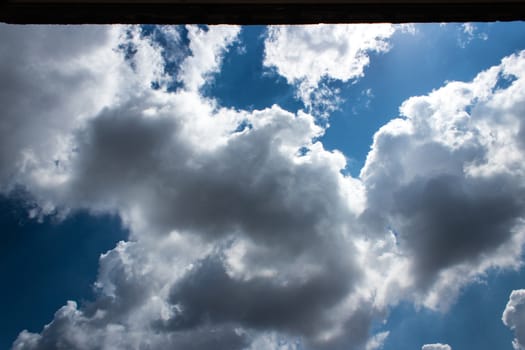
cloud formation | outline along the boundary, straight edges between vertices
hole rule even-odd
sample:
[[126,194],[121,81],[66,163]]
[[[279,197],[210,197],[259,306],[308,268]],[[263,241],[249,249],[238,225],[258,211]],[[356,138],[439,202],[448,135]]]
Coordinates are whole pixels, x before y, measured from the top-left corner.
[[[524,238],[523,221],[524,209],[523,152],[520,145],[519,127],[522,122],[525,81],[523,77],[525,52],[504,58],[501,64],[481,73],[471,82],[451,82],[425,96],[412,97],[403,103],[400,109],[402,117],[391,121],[377,132],[365,165],[360,175],[367,191],[367,208],[361,217],[365,226],[380,234],[394,235],[399,254],[407,258],[408,278],[394,283],[409,286],[422,293],[422,303],[433,308],[447,308],[461,286],[490,267],[509,267],[518,265]],[[513,77],[512,83],[507,88],[500,88],[501,80]]]
[[[118,213],[130,230],[130,239],[100,257],[96,300],[81,306],[69,301],[40,333],[21,332],[13,349],[126,349],[130,348],[239,349],[252,348],[379,349],[389,332],[372,333],[372,322],[385,318],[389,307],[403,300],[435,308],[446,308],[464,285],[492,267],[517,267],[524,240],[524,142],[525,52],[506,57],[501,64],[479,74],[472,82],[451,82],[427,95],[410,98],[401,105],[401,116],[379,129],[359,179],[343,174],[347,161],[339,151],[327,151],[319,140],[324,131],[313,116],[302,111],[291,113],[276,105],[251,112],[220,107],[214,100],[198,93],[210,74],[219,70],[222,55],[238,37],[238,27],[188,27],[188,52],[176,77],[168,77],[163,66],[163,48],[133,27],[80,27],[74,36],[64,36],[62,43],[82,37],[93,38],[93,43],[47,54],[46,42],[54,42],[57,28],[47,27],[19,32],[6,25],[0,31],[13,46],[1,52],[2,66],[16,65],[13,58],[30,52],[52,57],[56,65],[34,65],[9,72],[13,87],[28,85],[33,74],[59,85],[50,105],[25,104],[45,94],[44,84],[17,90],[20,94],[0,98],[11,99],[2,135],[12,123],[20,137],[0,139],[0,149],[12,150],[2,161],[6,165],[1,184],[22,183],[41,201],[65,211],[76,208]],[[370,51],[384,51],[394,28],[388,26],[358,27],[271,28],[265,59],[291,81],[317,86],[324,76],[345,81],[361,76]],[[310,54],[316,44],[337,56],[299,63],[294,71],[286,60],[278,63],[270,48],[303,35],[310,40],[289,43]],[[185,45],[171,28],[159,28],[178,45]],[[43,125],[45,138],[60,145],[51,147],[36,135]],[[169,81],[181,81],[183,86],[174,92],[166,89]],[[334,39],[348,35],[364,41],[347,42]],[[52,80],[78,70],[82,72],[67,79]],[[105,65],[90,64],[98,56],[105,58]],[[316,43],[317,34],[326,34],[327,40]],[[26,117],[19,123],[13,122],[19,113]]]
[[[314,348],[366,344],[374,309],[360,302],[361,296],[355,289],[361,278],[351,239],[351,222],[362,209],[364,199],[360,181],[341,175],[346,159],[338,152],[327,152],[316,139],[323,131],[311,116],[302,112],[293,114],[275,106],[260,111],[248,112],[217,108],[214,101],[202,98],[193,87],[170,93],[149,88],[146,80],[139,89],[120,92],[119,99],[89,116],[70,132],[69,146],[61,156],[60,166],[49,171],[61,181],[50,186],[39,182],[26,184],[37,194],[61,206],[119,213],[130,228],[133,242],[123,243],[102,257],[97,287],[100,296],[94,302],[81,308],[72,302],[63,307],[41,334],[22,333],[15,344],[15,349],[112,347],[121,348],[148,346],[155,348],[177,347],[205,349],[220,339],[220,347],[241,349],[266,333],[276,332],[299,337]],[[120,78],[131,84],[149,62],[142,58],[140,45],[154,52],[158,49],[144,38],[132,56],[113,57],[129,67]],[[205,46],[212,52],[193,50],[183,64],[199,66],[201,78],[215,66],[192,63],[202,57],[218,57],[230,41],[218,40],[223,46]],[[210,28],[204,35],[232,36],[218,28]],[[215,293],[208,293],[211,287],[228,297],[217,298]],[[183,78],[187,71],[181,68]]]
[[387,52],[390,48],[388,40],[394,33],[398,27],[390,24],[343,24],[339,25],[319,24],[320,25],[296,26],[271,26],[268,30],[268,36],[265,42],[264,66],[275,69],[278,74],[286,78],[288,84],[298,84],[298,95],[307,107],[316,104],[333,104],[338,93],[321,84],[323,79],[332,79],[346,82],[363,76],[365,67],[369,65],[371,53]]
[[521,350],[525,349],[525,290],[521,289],[522,290],[515,290],[511,292],[509,299],[502,316],[502,320],[504,324],[512,330],[513,330],[515,334],[515,338],[512,343],[514,350]]
[[[63,202],[101,210],[117,210],[132,228],[133,236],[161,257],[157,240],[161,237],[177,235],[181,241],[200,239],[208,243],[194,243],[198,258],[192,257],[191,269],[182,264],[173,266],[173,277],[159,279],[168,307],[172,311],[168,319],[152,319],[153,328],[174,332],[200,329],[210,323],[219,325],[228,324],[263,330],[279,330],[315,339],[323,329],[331,329],[342,321],[330,311],[342,303],[359,279],[357,264],[351,253],[354,249],[348,228],[359,209],[360,186],[356,180],[344,178],[339,171],[346,165],[341,154],[325,151],[319,143],[310,141],[322,132],[310,115],[302,114],[294,115],[277,107],[248,114],[226,111],[221,115],[208,110],[209,114],[189,113],[184,117],[199,122],[199,118],[215,119],[223,128],[192,130],[196,133],[208,133],[205,145],[201,135],[188,132],[183,119],[172,118],[189,98],[183,94],[173,98],[174,108],[163,106],[165,113],[145,117],[134,104],[104,110],[77,133],[77,150],[71,161],[72,170],[62,188]],[[242,121],[251,125],[242,131],[234,132]],[[129,259],[125,264],[142,265],[142,260]],[[109,281],[117,293],[121,281]],[[365,328],[359,341],[365,341],[368,335]],[[205,246],[211,244],[217,252],[212,254]],[[125,301],[127,296],[116,294],[116,299]],[[140,289],[140,295],[156,291]],[[165,259],[171,259],[172,252],[166,251]],[[166,260],[157,266],[170,266]],[[304,148],[308,149],[306,154],[297,153]],[[126,286],[126,294],[134,288]],[[216,299],[215,295],[230,295]],[[208,293],[212,284],[214,293]],[[358,307],[354,301],[349,307]],[[125,268],[138,269],[142,266]]]

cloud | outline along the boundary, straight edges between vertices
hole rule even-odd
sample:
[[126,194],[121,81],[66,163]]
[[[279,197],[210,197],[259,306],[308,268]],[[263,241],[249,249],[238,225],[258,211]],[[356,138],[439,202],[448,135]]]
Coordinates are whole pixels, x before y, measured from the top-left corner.
[[[346,219],[354,215],[342,188],[353,186],[339,172],[345,160],[338,154],[328,152],[309,141],[319,130],[308,115],[295,116],[276,108],[254,113],[251,129],[236,133],[224,144],[218,144],[212,149],[196,150],[174,120],[166,116],[146,117],[134,114],[133,108],[118,111],[105,110],[78,133],[77,150],[71,165],[73,171],[64,187],[64,201],[99,210],[117,210],[126,219],[138,241],[136,245],[124,245],[102,259],[98,284],[101,294],[88,315],[82,310],[71,326],[89,329],[98,323],[104,328],[114,323],[123,325],[125,333],[149,323],[152,332],[165,334],[169,338],[157,341],[178,345],[179,337],[201,339],[198,332],[218,328],[270,331],[275,330],[304,337],[321,346],[326,342],[318,339],[323,331],[348,322],[352,325],[363,324],[356,342],[366,341],[370,316],[363,314],[358,320],[337,317],[332,313],[352,291],[360,276],[351,254],[352,244],[343,236],[348,235]],[[181,237],[172,244],[180,245],[193,238],[196,257],[183,252],[172,262],[176,250],[163,250],[174,235]],[[166,310],[165,317],[150,303],[156,297]],[[220,253],[218,258],[195,237],[200,237]],[[299,157],[294,154],[302,147],[312,147],[308,154]],[[55,335],[44,331],[42,341]],[[62,322],[56,317],[49,329]],[[139,338],[149,342],[149,336],[143,333]]]
[[512,343],[515,350],[520,350],[525,349],[525,290],[513,290],[510,295],[509,300],[506,306],[502,316],[502,320],[505,325],[515,332],[515,338]]
[[452,348],[450,346],[446,344],[437,343],[435,344],[427,344],[422,346],[422,350],[452,350]]
[[218,70],[221,62],[223,51],[235,41],[240,31],[240,27],[231,25],[219,25],[217,26],[209,26],[204,29],[197,26],[186,26],[188,33],[189,47],[192,53],[190,57],[184,61],[181,67],[180,80],[182,80],[186,88],[192,91],[196,91],[205,84],[210,75]]
[[[361,217],[364,225],[380,236],[389,235],[395,239],[394,259],[397,277],[384,277],[392,280],[383,293],[391,297],[403,294],[400,290],[413,288],[427,307],[446,309],[455,298],[461,286],[493,267],[518,267],[524,239],[523,222],[524,209],[523,194],[523,155],[518,129],[522,122],[523,108],[523,70],[524,52],[504,58],[501,64],[481,73],[470,83],[452,82],[426,96],[412,97],[403,103],[400,110],[403,117],[390,121],[376,133],[372,147],[360,176],[366,188],[367,208]],[[507,88],[499,88],[501,77],[512,75],[515,79]]]
[[95,348],[110,349],[134,349],[146,346],[156,349],[171,348],[196,349],[207,349],[211,348],[224,349],[244,349],[248,341],[232,327],[220,326],[212,328],[206,327],[197,329],[190,333],[180,333],[168,335],[162,333],[156,334],[150,331],[137,329],[131,330],[117,323],[111,323],[105,324],[96,317],[87,317],[83,311],[78,310],[75,302],[70,301],[56,312],[53,322],[44,328],[41,334],[35,334],[24,331],[20,334],[13,346],[13,350],[32,349],[91,349]]
[[[341,175],[346,164],[343,154],[325,150],[317,139],[323,132],[312,116],[302,112],[294,114],[275,106],[251,112],[218,108],[213,100],[205,99],[194,89],[184,89],[174,92],[148,88],[151,81],[163,81],[162,68],[146,75],[147,56],[161,57],[159,48],[147,38],[135,37],[131,27],[115,45],[133,39],[133,55],[116,54],[111,58],[125,67],[118,78],[123,82],[114,92],[114,99],[65,131],[69,142],[60,155],[60,167],[45,168],[50,177],[61,178],[55,183],[29,181],[24,184],[39,198],[51,201],[59,208],[84,208],[94,211],[111,211],[119,214],[131,231],[130,242],[122,243],[100,258],[96,300],[80,307],[72,301],[61,309],[39,335],[23,331],[14,345],[16,349],[64,348],[136,348],[142,346],[161,349],[168,347],[204,349],[216,343],[225,348],[243,348],[264,334],[275,332],[292,337],[298,337],[311,348],[359,347],[367,342],[370,324],[376,311],[356,287],[361,279],[350,227],[365,203],[359,180]],[[217,58],[229,44],[229,40],[219,40],[220,44],[201,47],[199,53],[194,49],[182,65],[181,76],[189,86],[199,79],[188,78],[186,67],[196,65],[201,79],[221,61]],[[191,39],[200,42],[202,36],[215,34],[215,28],[204,33],[197,29]],[[217,298],[210,290],[210,285],[231,297]],[[214,57],[211,65],[201,65],[199,57]],[[35,164],[33,174],[42,172]],[[139,89],[131,88],[140,80]]]
[[[277,330],[323,343],[317,339],[323,331],[343,324],[348,320],[334,316],[333,312],[351,293],[360,276],[356,262],[350,253],[353,249],[348,228],[359,209],[355,204],[360,191],[358,181],[343,177],[340,171],[346,164],[341,154],[325,151],[318,142],[311,142],[321,131],[310,115],[302,114],[294,115],[275,107],[248,115],[230,111],[198,115],[193,113],[173,119],[188,98],[182,91],[180,97],[172,96],[174,110],[163,104],[164,111],[154,116],[145,116],[134,102],[116,109],[105,109],[77,133],[75,154],[70,163],[72,171],[62,188],[63,202],[100,210],[118,211],[132,229],[132,235],[142,244],[149,244],[147,254],[159,254],[154,237],[170,236],[173,231],[187,240],[187,236],[197,237],[214,246],[218,257],[202,247],[206,244],[195,245],[200,257],[191,261],[192,268],[186,271],[187,265],[175,264],[171,273],[180,277],[155,280],[164,294],[159,296],[173,313],[164,321],[160,316],[151,320],[153,329],[176,333],[205,328],[208,324],[229,325],[264,331]],[[128,311],[127,294],[143,284],[141,279],[129,286],[131,279],[121,280],[119,274],[100,284],[104,291],[114,290],[116,300],[124,302]],[[204,138],[186,131],[185,121],[192,120],[199,123],[203,117],[221,123],[223,129],[193,131],[207,134],[207,144],[197,144]],[[130,258],[121,269],[141,269],[142,259]],[[120,313],[120,304],[109,304],[107,313]],[[251,127],[235,132],[241,122],[248,123]],[[138,297],[155,291],[138,288]],[[365,341],[368,334],[364,328],[358,340]],[[169,266],[167,260],[151,266]],[[208,293],[211,284],[219,294]],[[309,150],[303,155],[297,152],[304,148]],[[214,298],[220,294],[230,298]],[[349,307],[358,307],[354,301]]]
[[269,28],[267,38],[265,42],[264,66],[275,69],[278,74],[286,78],[289,84],[296,84],[298,88],[298,95],[307,107],[316,104],[324,104],[337,103],[337,92],[322,84],[323,79],[331,79],[346,82],[362,77],[366,66],[370,64],[370,54],[389,51],[390,47],[388,40],[398,28],[406,28],[388,24],[371,25],[367,24],[344,24],[338,25],[321,24],[302,26],[273,26]]
[[[348,291],[348,286],[352,281],[338,281],[340,273],[335,273],[331,276],[320,274],[302,281],[281,281],[277,278],[254,277],[248,280],[237,279],[229,275],[226,269],[222,263],[211,258],[207,258],[197,266],[181,280],[176,283],[170,293],[169,301],[175,305],[180,305],[181,311],[168,321],[168,325],[176,329],[184,329],[200,323],[205,319],[209,322],[237,322],[242,319],[243,324],[251,328],[260,329],[269,329],[276,328],[285,331],[306,335],[316,332],[316,328],[325,321],[318,316],[323,315],[323,310],[334,306]],[[317,322],[310,322],[314,318]],[[210,285],[215,287],[209,290]],[[310,306],[305,309],[304,305]]]
[[[522,122],[525,81],[523,77],[525,56],[524,52],[504,58],[501,64],[481,73],[471,83],[451,82],[426,96],[412,97],[403,103],[400,110],[403,117],[390,121],[375,134],[372,147],[360,176],[366,188],[367,196],[367,208],[361,217],[366,226],[381,235],[394,235],[401,269],[408,268],[405,280],[394,279],[398,285],[415,287],[422,294],[422,303],[433,308],[446,308],[458,293],[460,286],[474,279],[490,267],[515,267],[519,265],[521,248],[524,241],[523,219],[524,211],[523,152],[520,144],[518,126]],[[501,75],[513,75],[516,79],[505,89],[498,88]]]
[[42,160],[52,164],[66,141],[64,136],[73,129],[77,121],[101,108],[112,96],[111,87],[115,82],[112,76],[103,74],[116,67],[111,64],[113,52],[104,50],[116,43],[118,32],[105,27],[92,27],[89,31],[84,28],[47,27],[43,28],[34,26],[15,27],[2,24],[0,28],[0,36],[3,43],[0,53],[2,83],[0,87],[0,102],[3,106],[1,128],[2,138],[0,150],[0,180],[3,187],[13,182],[17,176],[34,162]]
[[488,34],[484,33],[485,32],[478,33],[478,28],[475,24],[468,22],[470,23],[465,23],[461,25],[462,32],[458,34],[458,45],[462,48],[464,48],[474,40],[479,39],[486,41],[488,38]]
[[[129,90],[133,85],[133,91],[149,90],[151,81],[157,80],[162,68],[159,52],[146,42],[137,38],[136,29],[130,29],[126,40],[126,27],[90,26],[67,27],[63,26],[17,26],[1,25],[0,34],[5,45],[0,50],[0,58],[3,83],[0,89],[0,102],[3,106],[0,130],[2,137],[0,152],[0,185],[5,192],[18,183],[44,188],[58,187],[64,178],[54,170],[61,167],[71,147],[70,141],[72,133],[90,118],[106,107],[119,101],[121,97],[133,93]],[[122,61],[124,55],[119,46],[123,41],[137,46],[136,64],[132,66]]]
[[386,339],[389,335],[389,331],[386,331],[375,334],[373,337],[372,336],[369,340],[366,345],[365,350],[372,350],[381,349]]

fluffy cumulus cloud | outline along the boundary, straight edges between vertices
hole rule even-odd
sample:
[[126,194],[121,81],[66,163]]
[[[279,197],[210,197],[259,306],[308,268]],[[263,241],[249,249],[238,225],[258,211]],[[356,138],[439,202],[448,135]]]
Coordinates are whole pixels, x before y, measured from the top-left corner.
[[402,117],[391,121],[377,132],[365,165],[360,175],[367,191],[367,207],[361,218],[371,234],[389,234],[395,238],[399,269],[408,271],[405,278],[392,276],[391,290],[401,291],[407,286],[418,295],[425,305],[434,308],[447,308],[462,286],[491,267],[518,267],[524,238],[523,220],[524,214],[524,153],[520,134],[523,120],[525,94],[524,90],[525,52],[504,58],[501,64],[481,73],[472,82],[451,82],[425,96],[412,97],[403,103],[400,109]]
[[269,32],[265,44],[265,50],[264,65],[275,69],[278,74],[286,78],[289,84],[298,84],[298,95],[308,106],[326,103],[333,105],[337,92],[320,83],[324,79],[333,79],[345,82],[359,78],[363,76],[365,67],[370,63],[370,54],[375,53],[386,52],[391,48],[387,40],[401,27],[389,24],[344,24],[340,25],[320,24],[319,25],[297,26],[273,26],[269,28]]
[[[369,335],[369,326],[376,310],[361,300],[367,297],[357,289],[361,279],[351,227],[364,205],[363,190],[359,180],[342,176],[346,158],[338,152],[327,152],[317,139],[323,132],[312,116],[302,112],[290,113],[277,106],[249,113],[221,108],[212,100],[204,99],[197,91],[205,76],[217,69],[221,54],[239,30],[234,27],[212,27],[206,30],[188,28],[190,54],[183,63],[178,78],[185,84],[175,92],[150,88],[151,82],[168,80],[160,68],[146,75],[151,57],[162,58],[160,47],[132,28],[88,28],[81,30],[120,31],[114,46],[122,48],[122,53],[109,47],[111,64],[125,67],[119,72],[122,82],[109,92],[114,99],[92,111],[63,132],[67,137],[64,148],[58,151],[57,162],[46,153],[38,156],[31,168],[23,169],[24,177],[18,177],[41,201],[51,201],[58,209],[78,208],[119,213],[131,230],[131,238],[101,257],[96,300],[81,307],[71,301],[57,312],[53,321],[39,334],[22,332],[14,345],[14,349],[69,348],[211,348],[238,349],[284,336],[313,348],[333,348],[345,346],[365,346]],[[38,176],[43,173],[56,181],[44,181]],[[31,118],[39,118],[39,110],[31,110]],[[201,42],[217,43],[213,45],[197,45]],[[36,147],[30,139],[27,147]],[[29,34],[25,43],[32,45]],[[47,161],[54,166],[41,166]]]
[[521,289],[512,291],[505,309],[503,313],[502,320],[505,325],[515,332],[515,338],[512,343],[514,350],[521,350],[525,349],[525,290]]
[[[187,27],[187,53],[176,76],[169,76],[164,68],[164,48],[134,27],[78,27],[58,44],[55,39],[64,27],[18,28],[2,26],[0,33],[11,46],[0,50],[0,58],[15,92],[3,87],[1,98],[7,104],[1,135],[17,132],[17,137],[0,137],[3,186],[7,190],[17,182],[32,192],[41,205],[64,211],[77,208],[118,213],[131,231],[129,239],[101,256],[94,300],[79,306],[71,301],[57,311],[53,319],[40,333],[20,332],[13,349],[168,349],[380,349],[389,332],[372,333],[373,323],[384,318],[390,306],[404,299],[434,308],[444,307],[456,297],[458,288],[483,274],[489,267],[517,267],[524,238],[524,150],[525,53],[514,54],[468,83],[452,82],[426,96],[413,97],[401,105],[401,118],[392,120],[376,133],[372,147],[359,179],[342,174],[347,162],[340,152],[326,150],[318,139],[325,132],[312,115],[301,111],[291,113],[276,105],[250,112],[225,108],[198,93],[208,77],[219,69],[223,54],[238,37],[238,27]],[[314,87],[324,75],[345,81],[361,75],[368,61],[367,51],[385,51],[392,26],[372,27],[368,30],[318,26],[308,30],[297,28],[334,57],[297,65],[302,71],[279,71]],[[270,28],[265,59],[269,62],[271,45],[280,45],[289,28]],[[178,45],[186,45],[174,28],[159,28]],[[364,40],[361,46],[344,46],[345,32]],[[183,83],[176,91],[166,88],[173,80]],[[22,57],[26,64],[18,66],[15,57]],[[508,326],[519,324],[509,316]],[[48,79],[56,88],[46,89]],[[86,37],[83,46],[74,43]]]
[[438,343],[434,344],[426,344],[422,346],[422,350],[452,350],[452,349],[449,345],[445,344]]

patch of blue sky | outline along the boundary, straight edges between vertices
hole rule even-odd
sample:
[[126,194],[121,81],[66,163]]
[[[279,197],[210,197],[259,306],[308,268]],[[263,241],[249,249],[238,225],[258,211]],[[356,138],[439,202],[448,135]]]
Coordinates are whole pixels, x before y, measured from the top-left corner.
[[224,55],[221,70],[212,76],[202,90],[204,96],[216,99],[220,106],[251,111],[266,108],[276,104],[289,111],[294,112],[305,107],[296,97],[296,90],[294,86],[288,84],[285,78],[281,77],[273,70],[263,66],[264,52],[264,41],[267,31],[265,26],[244,26],[239,34],[239,38]]
[[501,90],[506,89],[511,86],[513,82],[517,79],[514,75],[505,75],[501,73],[498,75],[498,79],[495,85],[494,90]]
[[136,55],[138,49],[132,40],[133,36],[131,29],[126,30],[126,34],[125,38],[127,40],[117,46],[119,47],[118,48],[124,57],[125,61],[134,69],[136,69],[134,60],[134,56]]
[[500,321],[511,291],[525,287],[525,269],[519,271],[490,271],[482,282],[469,284],[462,292],[456,303],[446,312],[437,312],[422,308],[418,310],[410,303],[403,303],[391,310],[387,323],[381,327],[377,327],[377,331],[389,330],[390,333],[384,344],[383,350],[405,349],[410,350],[420,350],[422,345],[432,343],[447,343],[454,349],[471,349],[484,350],[505,349],[512,350],[513,333]]
[[100,254],[114,248],[117,242],[126,239],[128,234],[118,217],[105,214],[96,216],[80,211],[72,214],[63,221],[52,215],[44,217],[42,223],[28,217],[28,211],[31,207],[31,198],[22,190],[18,190],[7,196],[0,196],[0,227],[2,227],[2,243],[0,247],[0,276],[2,276],[2,286],[0,293],[0,349],[8,349],[23,328],[33,332],[40,332],[45,324],[51,321],[55,312],[69,300],[85,301],[94,300],[94,292],[92,286],[96,279]]

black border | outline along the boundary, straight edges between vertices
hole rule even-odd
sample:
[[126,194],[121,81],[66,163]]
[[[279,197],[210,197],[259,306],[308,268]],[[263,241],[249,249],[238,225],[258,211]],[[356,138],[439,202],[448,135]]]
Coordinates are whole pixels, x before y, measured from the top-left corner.
[[463,1],[437,2],[423,0],[406,2],[400,1],[374,1],[374,3],[364,3],[309,1],[290,3],[270,3],[263,0],[250,3],[231,3],[219,0],[213,3],[144,3],[133,1],[93,3],[88,1],[69,1],[55,2],[51,1],[23,2],[12,0],[4,0],[0,4],[0,22],[27,24],[105,24],[114,23],[143,24],[147,23],[168,24],[204,23],[211,24],[298,24],[321,23],[366,23],[389,22],[395,23],[418,22],[458,22],[481,21],[502,21],[525,20],[525,1]]

